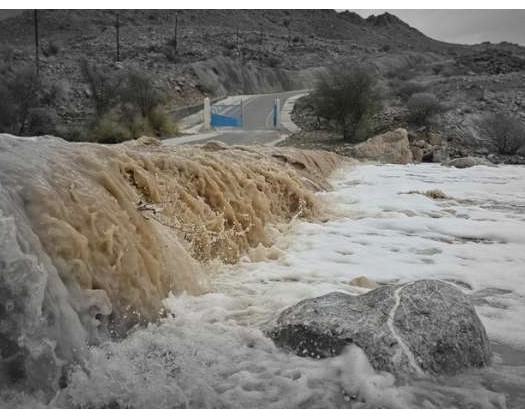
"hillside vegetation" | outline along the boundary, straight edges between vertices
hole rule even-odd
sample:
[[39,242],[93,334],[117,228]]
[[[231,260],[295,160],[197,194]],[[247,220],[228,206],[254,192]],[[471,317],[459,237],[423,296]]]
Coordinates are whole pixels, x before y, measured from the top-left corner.
[[[519,85],[516,74],[523,74],[525,67],[525,48],[508,43],[467,46],[441,42],[430,38],[388,13],[364,19],[354,13],[328,10],[38,10],[39,54],[39,78],[33,83],[27,83],[35,66],[34,17],[32,9],[23,13],[0,22],[0,74],[2,97],[13,98],[21,83],[29,89],[28,94],[16,97],[14,106],[3,104],[11,109],[0,121],[0,130],[25,135],[53,133],[71,140],[108,140],[100,133],[110,130],[111,136],[165,135],[176,130],[175,121],[206,96],[215,97],[241,93],[257,93],[314,87],[318,74],[331,67],[358,63],[367,65],[391,91],[408,100],[417,84],[440,101],[445,97],[451,104],[444,125],[470,141],[477,141],[479,136],[471,126],[488,112],[513,112],[523,120],[521,90],[516,93],[517,102],[510,98],[506,84]],[[129,100],[112,105],[104,118],[97,107],[97,91],[85,70],[86,65],[105,78],[101,83],[110,86],[116,80],[129,85],[130,75],[140,75],[149,87],[151,96],[161,95],[156,112],[164,117],[146,117],[142,112],[126,115]],[[388,127],[401,118],[388,106],[388,120],[376,125]],[[136,123],[123,124],[123,115]],[[117,54],[117,18],[119,38]],[[395,87],[389,80],[399,81]],[[477,102],[472,104],[472,94]]]

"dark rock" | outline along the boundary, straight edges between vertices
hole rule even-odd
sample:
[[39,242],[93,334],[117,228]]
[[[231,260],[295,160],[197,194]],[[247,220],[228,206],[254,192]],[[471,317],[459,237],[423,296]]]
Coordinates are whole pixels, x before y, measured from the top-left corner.
[[423,162],[433,162],[434,160],[434,151],[432,150],[429,151],[424,153],[421,160]]
[[483,367],[490,363],[489,343],[485,330],[472,305],[465,295],[456,287],[441,281],[422,280],[402,285],[382,287],[358,296],[335,292],[316,298],[302,301],[282,312],[276,325],[269,334],[276,344],[294,351],[297,355],[324,358],[338,355],[346,345],[353,343],[363,349],[373,367],[399,375],[428,372],[438,374],[453,374],[470,367]]

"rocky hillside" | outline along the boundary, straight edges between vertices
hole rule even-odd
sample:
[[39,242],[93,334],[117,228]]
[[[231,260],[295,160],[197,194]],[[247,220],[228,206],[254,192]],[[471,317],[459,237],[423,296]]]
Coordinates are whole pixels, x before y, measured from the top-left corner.
[[[94,113],[90,100],[91,92],[81,72],[79,62],[84,59],[108,73],[121,69],[135,69],[151,75],[157,86],[168,93],[170,110],[201,102],[204,95],[215,97],[228,94],[288,90],[312,85],[318,70],[335,63],[352,60],[372,63],[380,73],[426,67],[429,73],[456,74],[489,74],[522,71],[525,67],[525,48],[510,44],[494,46],[489,44],[470,47],[441,42],[429,38],[389,13],[364,19],[354,13],[325,10],[122,10],[117,12],[110,10],[40,10],[38,14],[40,45],[41,77],[55,86],[60,93],[55,107],[62,126],[81,125],[87,123]],[[34,63],[34,32],[33,11],[29,10],[0,22],[0,77],[24,66],[29,67]],[[119,62],[116,56],[116,31],[117,13],[120,37]]]
[[[407,80],[385,77],[383,81],[385,88],[382,108],[378,114],[374,115],[374,121],[378,126],[378,134],[401,127],[406,128],[414,161],[438,162],[445,158],[457,158],[469,156],[484,157],[495,163],[525,164],[525,71],[515,71],[494,75],[491,71],[477,74],[470,70],[467,74],[458,73],[449,76],[446,72],[438,73],[415,67],[408,72]],[[289,139],[283,145],[311,148],[321,148],[337,152],[344,155],[354,156],[351,145],[342,141],[340,136],[327,120],[316,116],[311,97],[305,97],[296,102],[291,119],[303,130]],[[411,111],[407,108],[406,91],[428,95],[434,98],[441,110],[434,120],[428,124],[412,122],[409,117]],[[504,118],[499,125],[501,135],[510,137],[511,131],[510,122],[518,124],[518,135],[522,145],[512,152],[503,152],[487,130],[487,122],[491,116],[497,118]]]

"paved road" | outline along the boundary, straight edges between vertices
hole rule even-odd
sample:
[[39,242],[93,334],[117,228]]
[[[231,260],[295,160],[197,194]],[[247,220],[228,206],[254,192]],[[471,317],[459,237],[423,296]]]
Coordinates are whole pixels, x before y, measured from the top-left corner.
[[[274,129],[272,116],[273,112],[273,105],[276,98],[280,99],[282,105],[289,98],[304,92],[305,91],[290,91],[288,92],[247,96],[243,98],[244,104],[244,123],[242,128],[215,128],[213,132],[202,133],[167,139],[163,141],[168,144],[180,144],[192,142],[197,144],[206,142],[212,140],[217,140],[230,145],[236,145],[271,144],[283,139],[289,132],[283,128],[279,130]],[[237,100],[230,98],[220,102],[227,104],[239,103],[240,98]],[[232,117],[238,111],[233,107],[231,111]]]

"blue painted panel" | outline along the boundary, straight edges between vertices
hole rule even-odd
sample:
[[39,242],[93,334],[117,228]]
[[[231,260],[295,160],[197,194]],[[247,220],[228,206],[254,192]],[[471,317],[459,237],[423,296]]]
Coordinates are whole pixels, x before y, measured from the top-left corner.
[[241,118],[232,116],[228,116],[217,114],[212,112],[211,115],[211,125],[214,126],[232,126],[239,127],[242,125]]

